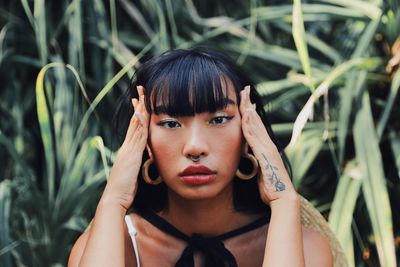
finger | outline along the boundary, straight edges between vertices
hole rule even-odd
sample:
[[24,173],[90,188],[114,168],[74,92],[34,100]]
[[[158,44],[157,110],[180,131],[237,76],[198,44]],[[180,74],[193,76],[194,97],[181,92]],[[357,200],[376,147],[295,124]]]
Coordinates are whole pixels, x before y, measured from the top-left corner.
[[135,117],[139,120],[141,125],[144,126],[146,126],[146,120],[144,116],[140,111],[136,111],[134,114]]
[[[132,130],[132,126],[134,122],[134,114],[133,114],[130,120],[128,127],[126,136],[131,135],[130,131]],[[137,109],[138,101],[136,98],[132,98],[131,101],[134,111],[134,113],[135,113]]]
[[251,88],[249,85],[245,87],[246,93],[246,101],[245,105],[246,109],[253,109],[253,105],[252,105],[250,97],[250,92]]
[[246,90],[246,86],[240,93],[241,101],[239,109],[240,112],[242,117],[243,117],[246,111],[246,106],[245,108],[246,102],[246,96],[247,98]]
[[131,101],[134,109],[134,111],[136,111],[138,102],[138,99],[134,98],[133,97]]
[[149,113],[147,111],[145,104],[145,100],[144,87],[142,86],[137,86],[138,96],[139,94],[140,111],[144,116],[146,119],[146,121],[149,121],[149,117],[150,117]]
[[242,117],[247,111],[251,110],[255,110],[255,108],[251,102],[250,97],[250,90],[251,90],[249,85],[247,85],[241,92],[241,99],[240,110]]
[[139,124],[140,124],[139,120],[133,115],[132,115],[127,131],[124,142],[128,141],[132,139],[132,137],[137,129]]
[[145,127],[143,127],[139,124],[129,140],[128,139],[129,144],[134,146],[138,144],[138,142],[141,138],[143,134],[143,128]]
[[138,86],[136,86],[136,87],[138,94],[139,97],[143,95],[144,95],[144,87],[140,85]]
[[243,104],[244,109],[247,109],[248,107],[248,102],[251,101],[247,98],[249,98],[249,88],[250,88],[249,86],[245,86],[243,94],[244,95]]

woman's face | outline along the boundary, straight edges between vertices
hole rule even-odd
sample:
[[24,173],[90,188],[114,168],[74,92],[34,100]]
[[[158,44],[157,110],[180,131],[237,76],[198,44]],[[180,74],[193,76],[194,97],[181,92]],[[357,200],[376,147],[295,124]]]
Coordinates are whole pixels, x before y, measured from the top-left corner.
[[151,114],[149,133],[149,145],[159,173],[170,190],[187,199],[205,199],[214,197],[229,188],[239,163],[243,139],[241,127],[241,118],[234,88],[228,82],[227,95],[229,103],[226,108],[219,110],[214,113],[202,112],[193,116],[171,117],[166,114]]

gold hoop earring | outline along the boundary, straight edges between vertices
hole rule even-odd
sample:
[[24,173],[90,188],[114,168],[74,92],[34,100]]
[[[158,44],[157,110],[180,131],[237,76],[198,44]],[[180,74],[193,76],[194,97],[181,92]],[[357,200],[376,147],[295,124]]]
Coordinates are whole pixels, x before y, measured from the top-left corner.
[[154,162],[153,159],[149,158],[150,159],[146,160],[142,167],[142,175],[145,182],[152,185],[157,185],[161,183],[162,182],[162,178],[159,176],[154,180],[151,179],[148,173],[149,168],[152,163]]
[[247,153],[244,157],[250,160],[252,164],[253,168],[252,172],[249,174],[245,174],[240,171],[239,168],[237,169],[236,174],[237,177],[243,180],[249,180],[253,178],[258,172],[259,165],[257,160],[254,155]]

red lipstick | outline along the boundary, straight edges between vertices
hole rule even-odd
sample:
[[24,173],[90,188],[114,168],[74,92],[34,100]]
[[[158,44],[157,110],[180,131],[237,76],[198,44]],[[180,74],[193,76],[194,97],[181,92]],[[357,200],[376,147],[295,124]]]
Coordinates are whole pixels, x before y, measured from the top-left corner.
[[216,172],[202,165],[191,165],[186,168],[181,172],[179,174],[184,182],[187,183],[197,185],[204,184],[208,183],[212,181],[216,178]]

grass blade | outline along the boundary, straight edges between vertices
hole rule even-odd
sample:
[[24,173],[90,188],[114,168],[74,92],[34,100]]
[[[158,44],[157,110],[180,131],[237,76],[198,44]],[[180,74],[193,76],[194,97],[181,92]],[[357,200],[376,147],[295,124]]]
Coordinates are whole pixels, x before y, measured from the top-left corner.
[[317,88],[312,94],[309,99],[304,106],[297,117],[295,122],[292,136],[288,147],[295,145],[296,141],[305,125],[313,110],[313,106],[315,102],[319,97],[327,92],[334,81],[343,75],[348,71],[353,68],[358,67],[369,68],[373,68],[380,64],[381,59],[373,59],[369,58],[365,59],[357,58],[359,59],[355,59],[347,61],[338,66],[333,70],[329,74],[326,78]]
[[323,139],[321,138],[323,133],[324,128],[321,124],[322,127],[320,128],[304,131],[298,141],[296,148],[291,147],[284,149],[287,155],[291,164],[293,173],[293,183],[296,189],[298,188],[303,178],[309,169],[315,161],[316,156],[318,155],[323,145]]
[[362,104],[361,108],[357,114],[354,127],[354,135],[357,161],[362,170],[363,178],[362,186],[364,198],[366,202],[369,216],[371,221],[381,266],[396,267],[395,245],[394,244],[392,218],[391,208],[385,179],[381,154],[379,148],[377,135],[375,131],[374,124],[370,105],[368,92],[364,92],[362,96]]
[[117,20],[116,15],[117,17],[116,11],[116,7],[115,0],[109,0],[110,9],[111,27],[111,37],[112,41],[113,49],[116,49],[117,48],[118,40],[118,35]]
[[356,92],[360,91],[363,86],[364,88],[367,77],[367,71],[363,70],[359,71],[355,70],[351,70],[347,76],[345,83],[345,87],[341,89],[340,96],[341,101],[340,102],[339,114],[337,134],[338,136],[338,162],[339,166],[343,166],[344,159],[345,153],[345,145],[346,139],[348,132],[350,117],[352,114],[352,106],[354,97]]
[[350,266],[355,266],[354,259],[354,249],[351,228],[353,219],[353,215],[356,204],[356,201],[360,193],[362,175],[359,165],[358,167],[353,159],[348,164],[342,176],[339,181],[332,204],[329,219],[330,226],[344,249]]
[[357,10],[362,12],[372,20],[377,19],[378,19],[381,14],[381,10],[377,5],[376,3],[371,2],[367,1],[353,0],[349,1],[345,0],[319,0],[319,1],[332,4],[335,5],[339,5],[346,8],[353,10]]
[[381,115],[377,126],[377,130],[378,138],[381,139],[383,132],[385,128],[390,115],[390,112],[392,108],[396,98],[398,92],[400,87],[400,69],[398,70],[397,70],[393,77],[391,85],[389,94],[387,98],[384,110]]
[[294,0],[293,8],[292,21],[292,31],[293,37],[304,72],[307,78],[307,84],[311,91],[311,92],[315,91],[314,85],[312,83],[312,78],[311,67],[310,63],[305,34],[304,23],[302,15],[301,0]]
[[400,136],[397,134],[396,134],[394,130],[390,130],[389,136],[391,148],[397,169],[397,176],[400,177]]
[[97,106],[100,102],[107,94],[120,79],[136,64],[140,58],[152,48],[158,39],[157,36],[134,58],[126,65],[102,88],[100,92],[95,98],[84,115],[80,123],[74,139],[74,143],[72,144],[70,152],[65,164],[67,170],[69,170],[73,164],[77,149],[82,140],[84,130],[91,115],[94,111]]
[[354,58],[362,57],[364,55],[366,50],[370,47],[370,44],[374,37],[377,29],[380,24],[380,15],[378,18],[371,21],[367,26],[364,31],[364,32],[360,38],[359,38],[357,46],[353,53],[351,57]]
[[26,15],[33,29],[35,28],[35,19],[29,6],[29,4],[27,0],[21,0],[21,3],[22,5]]
[[45,10],[46,12],[45,4],[45,0],[34,0],[34,7],[35,31],[38,49],[39,49],[39,53],[42,64],[42,65],[46,64],[48,56],[47,51],[48,51],[47,47],[46,26],[46,17]]
[[8,267],[12,267],[12,260],[11,256],[10,251],[14,246],[11,239],[9,226],[10,222],[11,193],[11,188],[9,180],[4,180],[0,182],[0,262],[1,266]]
[[45,181],[45,187],[47,191],[48,199],[49,203],[52,203],[54,201],[55,179],[55,166],[54,139],[51,128],[50,118],[51,116],[46,99],[46,96],[44,88],[45,78],[45,74],[48,69],[55,66],[59,66],[63,64],[57,63],[52,63],[43,67],[40,71],[37,78],[36,83],[36,97],[37,113],[41,134],[42,142],[44,147],[44,151],[46,162],[46,167],[47,173]]

